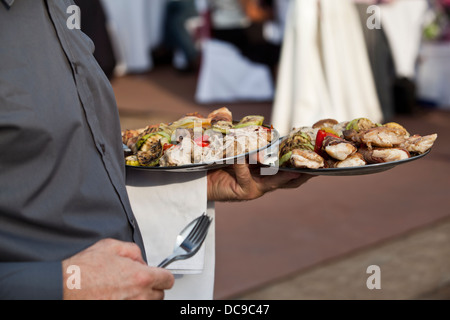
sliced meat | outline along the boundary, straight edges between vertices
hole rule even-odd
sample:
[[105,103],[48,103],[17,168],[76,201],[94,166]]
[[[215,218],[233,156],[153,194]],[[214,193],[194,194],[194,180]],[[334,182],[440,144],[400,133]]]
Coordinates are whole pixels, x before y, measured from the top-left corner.
[[332,136],[325,136],[322,147],[325,152],[330,156],[340,161],[345,160],[349,156],[357,152],[357,149],[354,144],[344,139]]
[[314,169],[323,168],[325,163],[324,164],[324,159],[319,155],[313,151],[309,150],[299,149],[293,149],[292,153],[290,161],[291,161],[291,165],[296,168],[305,168]]
[[423,153],[427,151],[432,148],[433,145],[437,138],[437,134],[433,134],[431,135],[423,136],[415,135],[410,137],[400,144],[399,147],[403,148],[410,152],[415,153]]
[[337,161],[334,165],[335,169],[336,168],[355,167],[362,166],[366,165],[366,160],[365,162],[363,155],[360,153],[358,152],[351,155],[344,160],[342,161]]
[[398,128],[386,127],[380,126],[382,127],[378,127],[372,128],[363,132],[361,138],[361,142],[367,145],[369,148],[374,147],[379,147],[386,148],[393,147],[402,143],[405,141],[405,136],[403,130]]
[[365,148],[360,148],[359,151],[364,157],[364,159],[368,164],[372,164],[389,162],[407,159],[410,157],[410,153],[406,150],[401,148],[375,148],[371,149]]

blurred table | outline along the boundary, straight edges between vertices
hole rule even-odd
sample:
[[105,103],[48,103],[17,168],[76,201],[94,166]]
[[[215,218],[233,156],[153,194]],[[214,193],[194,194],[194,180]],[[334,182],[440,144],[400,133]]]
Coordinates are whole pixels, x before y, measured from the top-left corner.
[[162,36],[165,8],[167,0],[135,0],[131,1],[121,0],[101,0],[108,18],[108,25],[117,58],[117,62],[116,73],[123,74],[130,72],[144,72],[150,70],[153,66],[153,62],[150,53],[151,49],[158,45],[162,41]]

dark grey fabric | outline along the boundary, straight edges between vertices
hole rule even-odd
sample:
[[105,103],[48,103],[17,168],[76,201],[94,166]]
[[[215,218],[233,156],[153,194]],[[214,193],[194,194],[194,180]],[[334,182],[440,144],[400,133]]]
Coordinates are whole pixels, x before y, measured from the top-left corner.
[[1,0],[1,1],[5,6],[8,9],[10,9],[13,4],[15,0]]
[[18,298],[57,299],[62,297],[62,278],[61,261],[100,240],[108,237],[137,243],[145,254],[140,233],[135,222],[125,187],[125,171],[118,113],[113,91],[108,80],[92,55],[94,48],[92,41],[78,29],[68,29],[66,22],[72,13],[67,13],[67,8],[74,3],[68,0],[16,0],[10,10],[0,7],[0,299]]

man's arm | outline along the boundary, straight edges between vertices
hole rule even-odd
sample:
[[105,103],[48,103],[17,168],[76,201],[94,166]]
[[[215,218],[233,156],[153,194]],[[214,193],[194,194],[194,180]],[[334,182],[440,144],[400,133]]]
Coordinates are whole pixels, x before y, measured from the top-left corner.
[[[0,263],[0,300],[84,300],[107,299],[117,300],[128,299],[146,299],[155,300],[164,298],[164,291],[170,289],[174,283],[174,277],[168,270],[147,266],[142,257],[140,249],[136,244],[110,239],[100,241],[77,254],[61,262]],[[68,283],[73,284],[71,277],[72,273],[68,271],[70,266],[76,266],[79,273],[78,286],[69,286]]]
[[19,263],[2,262],[0,265],[0,300],[60,300],[63,296],[62,273],[61,262],[17,262]]

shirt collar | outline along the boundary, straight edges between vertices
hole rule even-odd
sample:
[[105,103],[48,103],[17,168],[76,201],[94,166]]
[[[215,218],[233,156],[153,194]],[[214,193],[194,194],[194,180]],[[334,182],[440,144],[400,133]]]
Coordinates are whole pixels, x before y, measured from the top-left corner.
[[1,0],[1,1],[7,9],[10,9],[14,3],[15,0]]

